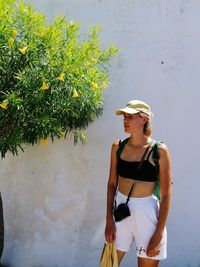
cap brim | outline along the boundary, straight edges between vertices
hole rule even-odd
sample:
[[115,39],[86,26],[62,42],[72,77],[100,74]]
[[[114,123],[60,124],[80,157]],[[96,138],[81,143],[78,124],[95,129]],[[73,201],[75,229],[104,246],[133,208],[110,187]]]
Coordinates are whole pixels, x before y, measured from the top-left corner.
[[116,115],[121,115],[125,113],[130,114],[135,114],[139,113],[139,111],[135,109],[126,107],[127,108],[124,108],[120,109],[115,112]]
[[145,114],[150,117],[153,117],[154,116],[152,112],[148,113],[143,111],[139,111],[139,110],[127,107],[125,108],[120,109],[115,112],[116,115],[123,115],[124,113],[131,114],[131,115],[134,114],[141,113]]

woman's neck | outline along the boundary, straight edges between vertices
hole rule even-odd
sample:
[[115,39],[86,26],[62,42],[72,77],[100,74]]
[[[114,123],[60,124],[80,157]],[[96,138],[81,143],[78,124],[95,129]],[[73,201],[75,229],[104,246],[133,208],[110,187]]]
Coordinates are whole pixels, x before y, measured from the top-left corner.
[[134,135],[131,135],[128,141],[128,144],[131,145],[138,147],[143,147],[149,144],[150,144],[151,140],[152,140],[151,137],[143,135],[138,136]]

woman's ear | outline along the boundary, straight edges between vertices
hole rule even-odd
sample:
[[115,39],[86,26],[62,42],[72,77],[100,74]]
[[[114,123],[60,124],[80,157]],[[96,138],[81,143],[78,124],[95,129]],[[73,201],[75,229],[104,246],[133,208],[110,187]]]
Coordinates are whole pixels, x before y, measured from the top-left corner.
[[143,116],[143,120],[144,124],[149,120],[147,116]]

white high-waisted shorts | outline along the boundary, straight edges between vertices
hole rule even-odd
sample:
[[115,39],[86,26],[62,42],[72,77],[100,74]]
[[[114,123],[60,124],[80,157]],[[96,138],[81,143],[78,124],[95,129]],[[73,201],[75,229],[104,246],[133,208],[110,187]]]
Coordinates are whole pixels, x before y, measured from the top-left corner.
[[[129,250],[134,240],[135,241],[136,247],[136,253],[138,257],[146,258],[150,258],[146,254],[146,250],[149,242],[156,228],[159,209],[159,204],[157,198],[152,195],[147,197],[141,198],[135,198],[131,197],[128,204],[131,214],[132,215],[120,222],[116,222],[116,246],[117,250],[125,252],[129,251]],[[167,238],[166,227],[161,242],[161,249],[159,255],[151,258],[151,259],[161,260],[167,258]],[[125,203],[128,197],[119,192],[118,191],[116,201],[117,201],[117,205],[121,203]]]

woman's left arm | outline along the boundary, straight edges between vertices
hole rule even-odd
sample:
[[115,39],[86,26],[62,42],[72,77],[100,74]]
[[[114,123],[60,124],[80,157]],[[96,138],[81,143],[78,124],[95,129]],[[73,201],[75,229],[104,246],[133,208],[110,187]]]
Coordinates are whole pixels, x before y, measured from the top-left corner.
[[154,256],[159,254],[160,248],[160,242],[161,242],[166,223],[170,208],[171,198],[171,186],[172,182],[171,171],[171,163],[170,154],[168,149],[166,145],[160,143],[159,148],[160,159],[159,162],[159,174],[160,194],[161,196],[159,213],[157,226],[153,236],[152,237],[149,243],[147,250],[147,255],[150,256]]

